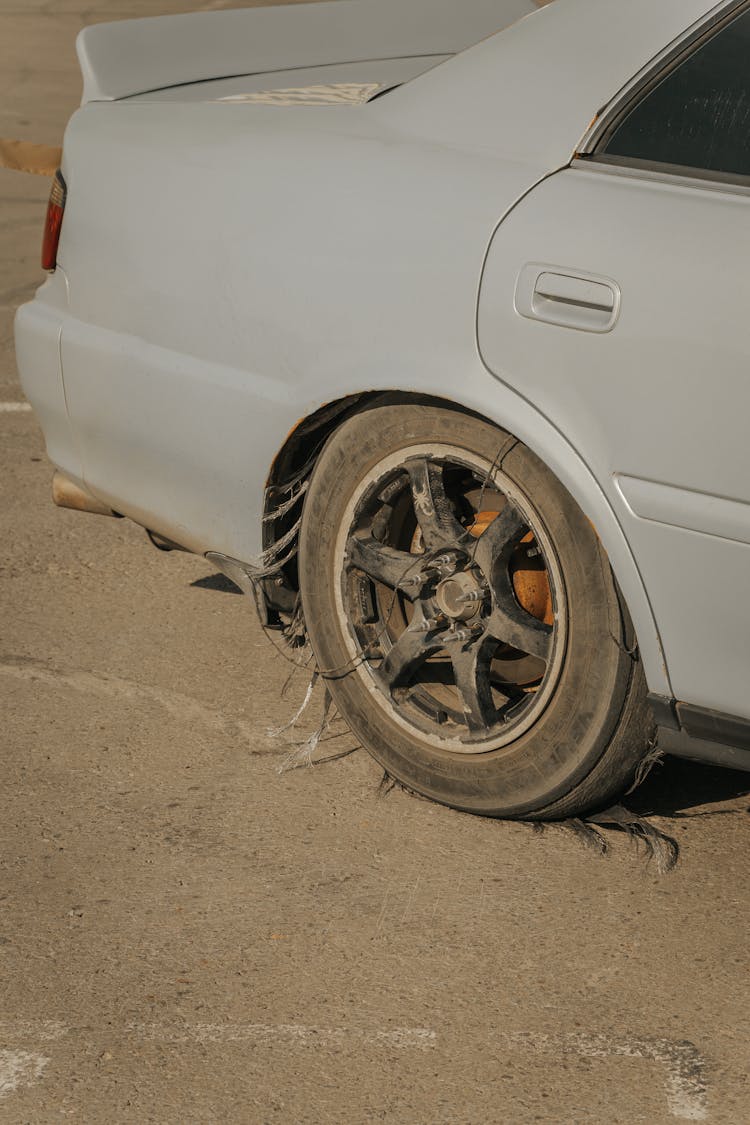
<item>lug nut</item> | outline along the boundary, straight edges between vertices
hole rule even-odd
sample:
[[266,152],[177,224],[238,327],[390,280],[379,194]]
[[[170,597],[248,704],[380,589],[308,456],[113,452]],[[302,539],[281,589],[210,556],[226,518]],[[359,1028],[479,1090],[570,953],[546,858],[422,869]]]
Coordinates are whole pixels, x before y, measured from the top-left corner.
[[483,632],[483,626],[479,621],[470,626],[459,629],[452,627],[448,633],[448,639],[460,643],[465,643],[475,638]]
[[461,604],[470,604],[477,603],[483,600],[484,596],[484,591],[478,589],[470,591],[459,596],[456,600]]
[[455,570],[455,560],[449,554],[443,554],[431,560],[421,573],[425,580],[442,579],[453,574]]
[[446,568],[435,563],[433,563],[424,568],[424,570],[420,573],[424,581],[428,581],[444,577]]
[[443,615],[437,615],[439,616],[424,619],[417,627],[417,631],[427,633],[432,631],[440,627],[444,623],[444,619]]

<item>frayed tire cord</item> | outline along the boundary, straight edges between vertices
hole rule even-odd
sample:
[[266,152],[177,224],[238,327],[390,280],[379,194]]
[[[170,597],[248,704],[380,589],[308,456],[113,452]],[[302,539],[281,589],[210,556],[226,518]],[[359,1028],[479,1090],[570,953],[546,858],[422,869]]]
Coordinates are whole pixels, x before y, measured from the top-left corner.
[[319,676],[318,670],[313,670],[303,702],[297,711],[288,722],[277,728],[268,729],[268,736],[272,738],[277,738],[288,731],[293,728],[306,710],[312,698],[313,692]]
[[[335,710],[330,692],[326,689],[325,693],[322,719],[315,731],[302,743],[290,752],[283,760],[278,769],[278,773],[282,774],[301,767],[311,767],[313,763],[313,757],[321,741],[329,729],[334,716]],[[294,721],[299,717],[306,707],[314,687],[316,676],[311,681],[308,697]]]
[[[552,830],[561,829],[573,835],[588,849],[603,857],[610,853],[610,844],[601,829],[617,831],[626,835],[638,845],[644,845],[647,864],[654,862],[658,875],[665,875],[675,869],[679,859],[679,844],[673,837],[657,828],[645,818],[618,804],[602,812],[579,818],[546,821],[526,819],[504,821],[509,824],[524,824],[540,835]],[[377,798],[384,799],[396,789],[420,800],[428,800],[384,772],[377,789]]]
[[[299,487],[297,491],[291,495],[288,499],[266,513],[263,517],[263,523],[271,523],[289,513],[306,493],[309,486],[309,478],[299,482]],[[289,490],[293,489],[296,485],[288,486]],[[266,495],[268,497],[268,489]]]
[[646,819],[619,804],[603,812],[586,817],[587,826],[610,828],[625,833],[637,843],[643,843],[646,849],[648,861],[654,860],[658,874],[665,874],[674,869],[679,857],[679,845],[673,837],[657,828]]
[[571,818],[563,821],[535,822],[535,828],[543,833],[546,829],[559,828],[573,832],[585,846],[604,856],[609,853],[609,844],[601,829],[608,829],[624,833],[638,845],[643,844],[646,852],[647,863],[654,861],[658,874],[663,875],[675,869],[679,856],[679,845],[673,837],[657,828],[643,817],[618,804],[602,812],[582,818]]
[[666,753],[659,747],[656,739],[653,739],[648,745],[646,754],[639,764],[636,770],[633,782],[625,794],[626,797],[632,794],[635,790],[641,786],[654,768],[662,763]]

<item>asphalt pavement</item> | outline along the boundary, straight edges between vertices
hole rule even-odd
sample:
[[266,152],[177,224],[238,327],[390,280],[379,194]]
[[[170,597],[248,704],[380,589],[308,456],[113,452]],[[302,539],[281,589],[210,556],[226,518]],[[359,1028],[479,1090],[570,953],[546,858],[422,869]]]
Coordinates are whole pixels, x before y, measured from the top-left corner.
[[[678,866],[664,876],[629,837],[605,830],[606,856],[567,828],[534,828],[467,817],[381,786],[382,773],[339,723],[318,749],[316,766],[282,771],[297,743],[314,731],[323,702],[317,694],[294,730],[276,733],[300,705],[308,684],[265,639],[249,602],[198,557],[158,553],[134,524],[54,509],[42,436],[17,384],[12,347],[12,312],[41,282],[38,255],[48,180],[0,170],[0,706],[3,776],[0,792],[0,1123],[107,1123],[483,1123],[585,1125],[705,1121],[730,1125],[750,1123],[748,1072],[749,777],[668,760],[629,803],[681,846]],[[80,25],[97,20],[223,5],[57,0],[0,0],[0,136],[57,145],[80,92],[72,41]]]

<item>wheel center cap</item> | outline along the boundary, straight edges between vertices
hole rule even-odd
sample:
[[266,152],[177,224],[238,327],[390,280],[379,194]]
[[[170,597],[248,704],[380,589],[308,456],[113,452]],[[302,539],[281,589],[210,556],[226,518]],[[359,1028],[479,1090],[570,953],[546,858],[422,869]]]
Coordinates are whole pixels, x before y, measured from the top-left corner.
[[484,597],[484,591],[479,581],[471,571],[461,571],[446,578],[439,583],[435,592],[436,601],[442,613],[452,620],[461,620],[466,621],[476,616],[480,611]]

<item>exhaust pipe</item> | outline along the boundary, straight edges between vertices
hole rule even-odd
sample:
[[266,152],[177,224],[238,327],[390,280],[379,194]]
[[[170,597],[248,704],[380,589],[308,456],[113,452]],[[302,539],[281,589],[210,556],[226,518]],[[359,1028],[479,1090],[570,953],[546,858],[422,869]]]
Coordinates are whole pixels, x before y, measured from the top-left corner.
[[52,482],[52,497],[55,504],[60,507],[113,517],[117,515],[110,507],[98,500],[89,492],[71,480],[60,471],[55,471]]

